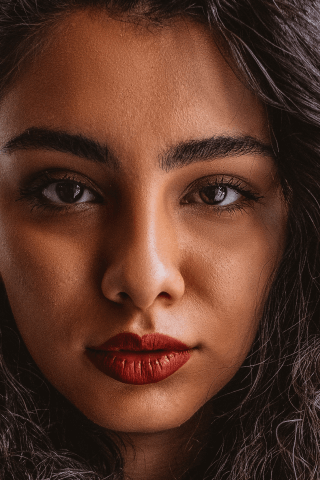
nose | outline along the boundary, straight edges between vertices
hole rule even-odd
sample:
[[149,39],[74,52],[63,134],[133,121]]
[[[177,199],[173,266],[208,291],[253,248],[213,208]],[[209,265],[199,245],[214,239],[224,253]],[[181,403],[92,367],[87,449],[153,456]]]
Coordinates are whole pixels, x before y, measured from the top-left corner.
[[132,214],[130,219],[120,223],[117,227],[118,233],[115,237],[117,245],[112,247],[111,260],[104,273],[102,281],[102,290],[105,297],[118,304],[131,303],[138,309],[146,310],[157,301],[163,301],[170,304],[177,301],[183,296],[185,288],[184,280],[179,269],[179,258],[178,247],[173,223],[158,212],[143,213],[143,211],[138,215]]

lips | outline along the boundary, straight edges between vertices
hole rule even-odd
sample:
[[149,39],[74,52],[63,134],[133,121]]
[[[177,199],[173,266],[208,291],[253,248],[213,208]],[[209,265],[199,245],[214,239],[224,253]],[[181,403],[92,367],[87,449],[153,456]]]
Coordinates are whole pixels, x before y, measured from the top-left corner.
[[136,385],[142,385],[152,383],[156,383],[170,376],[183,366],[189,359],[191,355],[189,347],[178,340],[168,336],[160,334],[148,334],[141,337],[136,334],[130,333],[120,333],[101,345],[96,347],[91,347],[87,349],[87,355],[90,360],[100,371],[114,379],[124,383]]

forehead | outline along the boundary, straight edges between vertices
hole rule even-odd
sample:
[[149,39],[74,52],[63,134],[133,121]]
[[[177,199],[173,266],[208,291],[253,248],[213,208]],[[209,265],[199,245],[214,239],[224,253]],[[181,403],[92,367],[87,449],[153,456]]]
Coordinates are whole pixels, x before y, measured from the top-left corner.
[[92,135],[98,140],[105,141],[119,151],[143,144],[145,148],[164,147],[160,142],[174,143],[188,139],[226,133],[250,135],[266,140],[268,136],[263,106],[238,78],[229,62],[225,60],[208,27],[187,19],[178,18],[163,26],[141,26],[122,20],[112,19],[102,12],[78,12],[65,19],[55,31],[47,48],[21,76],[13,89],[6,97],[2,109],[4,130],[15,134],[33,126],[47,126]]

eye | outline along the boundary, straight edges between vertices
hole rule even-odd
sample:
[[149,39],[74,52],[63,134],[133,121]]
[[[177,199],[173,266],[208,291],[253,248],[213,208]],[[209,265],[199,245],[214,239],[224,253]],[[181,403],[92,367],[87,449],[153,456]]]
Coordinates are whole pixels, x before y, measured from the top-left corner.
[[181,200],[182,204],[193,204],[207,206],[221,212],[225,210],[230,213],[235,210],[241,210],[258,202],[264,197],[253,191],[246,182],[236,177],[223,175],[212,177],[202,177],[191,184],[183,195]]
[[189,193],[188,192],[185,203],[207,204],[213,206],[222,207],[230,205],[234,203],[240,199],[244,194],[229,186],[221,184],[218,184],[200,186]]
[[31,211],[41,209],[47,212],[62,213],[77,211],[77,206],[88,207],[103,202],[103,197],[94,183],[88,178],[81,175],[80,179],[78,174],[73,172],[52,171],[48,171],[41,172],[33,179],[25,185],[19,188],[20,197],[17,198],[17,201],[26,201],[31,207]]
[[[209,205],[214,205],[225,206],[231,204],[240,199],[242,195],[234,189],[227,186],[221,185],[210,185],[199,189],[198,194],[199,198],[205,203]],[[197,194],[193,195],[196,197]]]
[[83,203],[95,201],[96,197],[91,191],[80,183],[73,181],[65,181],[61,181],[52,183],[45,187],[42,191],[42,195],[53,203],[56,204],[66,204]]

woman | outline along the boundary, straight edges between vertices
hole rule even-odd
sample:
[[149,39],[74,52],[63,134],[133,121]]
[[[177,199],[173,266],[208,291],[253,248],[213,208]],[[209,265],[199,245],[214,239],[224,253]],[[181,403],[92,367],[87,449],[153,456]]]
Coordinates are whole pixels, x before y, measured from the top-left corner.
[[314,479],[319,477],[319,249],[319,92],[318,21],[320,6],[316,1],[210,1],[204,2],[3,0],[0,4],[1,58],[1,89],[0,272],[2,277],[0,478],[7,479],[192,479],[264,479],[279,478]]

